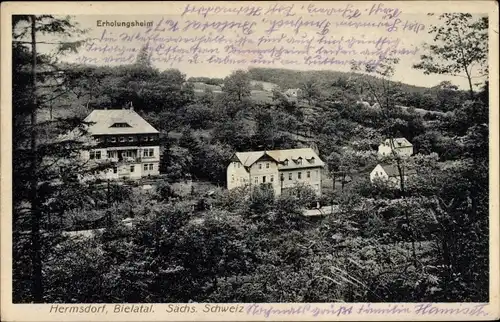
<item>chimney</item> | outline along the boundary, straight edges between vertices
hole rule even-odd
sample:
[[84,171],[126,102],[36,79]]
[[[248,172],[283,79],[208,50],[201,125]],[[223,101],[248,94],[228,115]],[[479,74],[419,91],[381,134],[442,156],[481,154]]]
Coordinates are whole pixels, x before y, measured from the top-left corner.
[[130,110],[134,110],[133,104],[131,100],[129,108]]

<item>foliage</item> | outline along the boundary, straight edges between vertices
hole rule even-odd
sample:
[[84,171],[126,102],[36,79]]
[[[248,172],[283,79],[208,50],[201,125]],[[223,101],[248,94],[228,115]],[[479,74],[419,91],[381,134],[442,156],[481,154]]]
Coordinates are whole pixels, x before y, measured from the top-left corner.
[[[64,110],[68,99],[77,103],[82,114],[92,108],[119,107],[130,104],[161,132],[161,179],[151,193],[131,186],[94,182],[82,184],[72,175],[92,171],[71,160],[83,146],[75,140],[54,139],[80,123],[76,120],[41,122],[38,130],[40,166],[37,176],[40,226],[39,253],[43,268],[43,301],[76,303],[171,302],[329,302],[333,301],[382,302],[488,301],[488,168],[488,87],[471,97],[446,81],[428,90],[390,81],[395,64],[364,67],[364,72],[375,72],[377,77],[364,74],[251,68],[248,72],[237,71],[223,80],[201,77],[188,79],[178,70],[160,71],[149,65],[143,49],[136,65],[113,67],[71,66],[57,84],[47,82],[60,66],[41,54],[36,61],[52,72],[38,75],[36,81],[63,95],[56,100],[49,90],[38,95],[38,105],[33,107],[29,47],[13,44],[14,108],[14,197],[13,301],[29,303],[35,299],[30,288],[34,261],[30,258],[31,240],[26,236],[30,228],[31,167],[30,141],[33,130],[26,121],[35,107]],[[297,185],[276,196],[270,185],[249,186],[227,191],[225,187],[227,162],[235,151],[288,148],[316,145],[330,172],[341,172],[342,181],[351,183],[320,198],[309,186]],[[403,135],[414,144],[416,155],[404,161],[393,156],[391,160],[416,168],[419,175],[406,181],[404,192],[384,182],[369,182],[369,173],[378,162],[375,152],[382,139]],[[274,82],[284,89],[303,87],[307,102],[294,102],[275,90],[273,104],[260,104],[251,99],[251,80]],[[175,185],[190,178],[209,181],[211,192],[176,195]],[[89,236],[66,231],[80,221],[97,222],[105,223]],[[304,209],[316,207],[317,201],[331,207],[332,216],[304,217]],[[194,97],[193,82],[223,86],[223,94],[208,90]],[[463,29],[467,15],[450,25],[451,31]],[[71,26],[62,21],[53,25],[54,30]],[[49,166],[53,160],[62,158],[71,162]],[[481,25],[468,24],[474,31],[481,32]],[[133,217],[132,226],[121,221]],[[483,42],[483,35],[470,37]],[[30,21],[21,17],[19,23]]]
[[224,92],[228,94],[228,96],[237,100],[241,101],[245,98],[250,96],[251,92],[251,86],[250,79],[248,75],[245,71],[241,70],[235,71],[229,76],[224,79],[223,87],[222,88]]
[[472,81],[474,71],[472,67],[475,67],[478,73],[483,75],[487,73],[488,22],[488,17],[484,16],[474,19],[472,15],[468,13],[444,13],[439,16],[439,20],[444,20],[444,24],[437,26],[432,26],[428,33],[434,34],[434,44],[428,45],[429,54],[422,55],[420,63],[414,65],[414,68],[421,69],[427,74],[431,73],[456,75],[465,74],[469,82],[469,90],[472,98],[474,93]]

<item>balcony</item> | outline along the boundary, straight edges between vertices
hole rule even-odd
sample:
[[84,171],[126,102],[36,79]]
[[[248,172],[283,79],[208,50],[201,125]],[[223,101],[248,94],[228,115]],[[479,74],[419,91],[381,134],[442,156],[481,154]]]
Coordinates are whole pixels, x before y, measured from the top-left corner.
[[117,163],[133,163],[142,162],[143,158],[135,156],[131,156],[133,157],[108,157],[106,160]]

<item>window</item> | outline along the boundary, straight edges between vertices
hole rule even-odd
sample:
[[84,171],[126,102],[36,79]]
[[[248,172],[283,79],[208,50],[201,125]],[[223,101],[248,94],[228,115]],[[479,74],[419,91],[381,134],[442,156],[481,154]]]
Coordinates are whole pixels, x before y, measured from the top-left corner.
[[241,167],[241,163],[236,163],[238,164],[238,168],[240,168]]
[[107,158],[110,159],[114,157],[114,151],[107,151]]
[[95,154],[95,159],[101,159],[101,151],[96,151]]
[[291,179],[292,181],[292,173],[289,173],[289,177],[288,175],[290,181]]
[[315,162],[315,158],[313,157],[308,161],[312,164],[316,163]]
[[266,163],[266,168],[269,168],[270,167],[269,163]]
[[146,136],[145,138],[144,136],[142,140],[144,141],[148,141],[148,137]]
[[130,172],[134,172],[135,168],[134,164],[133,166],[132,164],[130,167]]
[[298,179],[301,179],[301,172],[298,172]]
[[254,183],[257,184],[258,184],[258,177],[254,177]]
[[285,166],[288,166],[288,161],[286,158],[283,162],[284,167]]
[[111,136],[110,141],[114,143],[115,141],[116,143],[116,137],[112,137]]
[[144,171],[148,171],[148,164],[144,164]]
[[309,177],[310,179],[310,171],[307,171],[307,175],[306,173],[308,179]]
[[133,142],[134,140],[134,139],[131,135],[128,139],[129,142]]
[[120,137],[119,140],[121,142],[125,142],[125,137]]
[[154,141],[154,137],[152,136],[150,136],[149,139],[149,141]]
[[95,151],[90,151],[90,159],[94,159],[95,157]]
[[96,137],[94,138],[97,143],[100,143],[101,141],[102,140],[98,137]]
[[263,176],[262,181],[262,183],[265,183],[266,181],[266,176]]
[[270,182],[274,182],[274,175],[270,175]]
[[151,172],[154,168],[154,165],[153,164],[149,164],[149,169]]
[[297,160],[297,164],[301,165],[302,163],[302,159],[300,156]]
[[232,175],[231,180],[233,183],[234,181],[234,175]]
[[148,149],[144,149],[143,154],[144,157],[153,157],[154,155],[154,149],[152,148]]
[[132,127],[127,123],[122,122],[120,123],[115,123],[109,127],[121,128],[124,127]]
[[259,169],[262,169],[262,164],[260,162],[258,165]]
[[113,169],[113,173],[115,173],[116,175],[117,171],[117,167],[114,167]]

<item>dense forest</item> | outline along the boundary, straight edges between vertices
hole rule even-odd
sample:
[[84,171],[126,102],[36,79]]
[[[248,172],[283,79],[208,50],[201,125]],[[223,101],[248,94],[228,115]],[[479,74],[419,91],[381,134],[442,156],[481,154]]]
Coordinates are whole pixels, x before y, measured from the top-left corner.
[[[80,33],[68,18],[48,16],[19,16],[13,20],[13,291],[14,302],[90,302],[344,302],[488,301],[488,201],[488,83],[462,91],[448,81],[433,88],[422,88],[391,81],[391,70],[398,67],[396,59],[376,67],[354,65],[352,73],[328,72],[305,72],[256,68],[235,71],[224,79],[190,78],[177,69],[159,70],[153,66],[145,46],[134,64],[115,67],[63,64],[57,58],[36,52],[38,33]],[[87,137],[81,120],[93,109],[131,106],[161,132],[161,177],[153,190],[144,190],[132,184],[80,183],[74,176],[88,170],[76,157],[79,150],[90,148],[77,139],[60,139],[70,129],[81,128],[81,137]],[[251,190],[224,190],[227,162],[235,151],[280,149],[313,146],[325,162],[323,194],[319,200],[307,186],[298,186],[288,193],[276,197],[266,185]],[[436,51],[431,54],[442,59],[441,65],[422,56],[422,63],[413,66],[429,73],[448,74],[472,63],[487,67],[487,57],[479,53],[486,38],[487,20],[474,21],[468,14],[442,15],[442,19],[472,33],[468,43],[456,43],[455,29],[436,30]],[[389,161],[417,169],[417,176],[397,189],[382,182],[370,183],[369,173],[377,163],[377,147],[385,138],[404,137],[413,143],[415,156],[404,161],[392,156]],[[105,228],[87,236],[68,234],[69,226],[91,218],[106,218]],[[303,210],[318,202],[339,209],[333,215],[322,217],[303,217]],[[277,84],[277,88],[267,93],[268,101],[255,98],[267,91],[255,88],[255,81]],[[459,46],[466,49],[457,57],[443,54],[439,46]],[[295,101],[282,93],[286,88],[301,88],[301,95]],[[59,55],[82,44],[77,42],[61,44]],[[204,90],[195,90],[195,82],[210,85]],[[191,182],[190,189],[178,189],[180,184]],[[125,225],[123,219],[133,218],[134,225]],[[213,85],[221,86],[220,93],[210,90]]]

